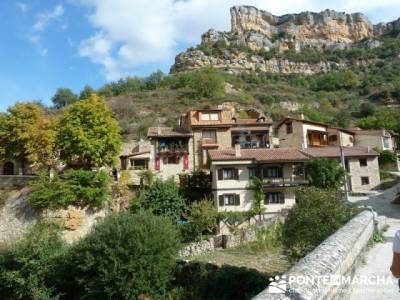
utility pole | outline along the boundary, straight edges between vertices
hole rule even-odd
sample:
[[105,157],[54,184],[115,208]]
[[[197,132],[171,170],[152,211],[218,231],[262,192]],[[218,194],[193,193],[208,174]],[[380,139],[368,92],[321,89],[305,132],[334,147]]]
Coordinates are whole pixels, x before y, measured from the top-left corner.
[[342,146],[340,146],[340,150],[341,162],[344,172],[344,185],[345,197],[346,201],[349,201],[348,181],[347,180],[347,172],[345,164],[345,161],[344,150]]

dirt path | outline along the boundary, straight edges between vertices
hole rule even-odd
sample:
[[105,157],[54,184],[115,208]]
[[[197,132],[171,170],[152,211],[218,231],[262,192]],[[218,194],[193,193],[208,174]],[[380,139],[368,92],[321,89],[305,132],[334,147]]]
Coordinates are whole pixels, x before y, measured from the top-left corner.
[[[381,193],[367,197],[352,197],[350,201],[363,205],[371,206],[381,216],[386,216],[389,228],[384,234],[385,239],[384,243],[379,243],[372,247],[366,254],[365,260],[355,272],[355,277],[360,278],[366,276],[372,280],[370,283],[351,286],[350,300],[375,300],[400,299],[400,293],[397,281],[390,273],[390,268],[392,257],[392,243],[395,232],[400,229],[400,205],[395,205],[391,203],[397,193],[400,192],[400,184],[399,184]],[[373,278],[385,278],[387,282],[375,282]]]

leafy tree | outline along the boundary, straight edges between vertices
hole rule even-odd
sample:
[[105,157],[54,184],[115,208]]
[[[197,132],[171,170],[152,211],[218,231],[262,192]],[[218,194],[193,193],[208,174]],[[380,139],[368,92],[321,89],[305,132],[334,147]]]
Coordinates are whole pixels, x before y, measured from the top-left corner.
[[397,163],[397,157],[395,153],[391,151],[387,150],[384,150],[379,152],[379,156],[378,158],[379,164],[380,166],[384,166],[389,164],[393,164]]
[[374,115],[376,111],[376,106],[373,104],[369,102],[363,102],[360,107],[360,112],[363,117],[366,117]]
[[90,299],[136,299],[140,298],[163,299],[165,295],[167,286],[172,277],[180,244],[178,233],[170,221],[166,218],[155,216],[148,212],[140,212],[136,214],[125,213],[111,215],[96,225],[89,235],[73,247],[67,261],[65,269],[66,282],[73,282],[73,284],[65,287],[67,296],[75,295],[75,299],[85,298]]
[[13,106],[8,108],[7,113],[0,116],[0,155],[4,158],[12,158],[23,161],[28,161],[33,164],[34,169],[44,165],[49,166],[53,165],[57,157],[56,152],[56,118],[46,114],[42,107],[36,103],[18,103]]
[[305,170],[306,176],[309,181],[310,185],[319,188],[339,188],[343,185],[345,172],[343,168],[339,162],[335,160],[327,158],[320,158],[311,160],[305,163]]
[[159,88],[160,87],[165,76],[165,75],[162,71],[158,70],[155,72],[154,72],[148,76],[145,80],[146,88],[150,90],[154,90]]
[[191,78],[189,80],[188,86],[195,91],[195,96],[198,97],[212,98],[216,98],[224,96],[225,92],[225,83],[223,78],[221,74],[211,68],[207,68],[202,70],[196,71],[191,74]]
[[340,111],[334,115],[333,120],[332,120],[334,124],[335,125],[339,127],[346,128],[350,126],[351,120],[351,116],[349,112],[347,111]]
[[90,96],[91,95],[95,93],[95,90],[89,85],[85,85],[83,90],[80,92],[79,99],[80,100],[88,99]]
[[393,109],[387,108],[381,108],[373,115],[359,120],[358,124],[361,128],[370,129],[383,129],[383,128],[396,131],[396,132],[400,132],[400,110]]
[[55,108],[59,109],[65,107],[74,103],[78,101],[78,97],[77,96],[71,89],[67,88],[58,88],[54,96],[52,97],[52,101],[54,105]]
[[121,143],[119,132],[120,130],[117,122],[113,117],[104,100],[93,93],[87,100],[77,102],[69,107],[63,114],[60,119],[59,131],[57,140],[61,151],[61,159],[68,163],[77,162],[88,168],[105,166],[103,165],[112,166],[115,162],[116,156],[119,154]]
[[[214,202],[208,199],[202,199],[204,200],[194,202],[190,207],[187,219],[191,225],[196,226],[194,231],[197,237],[201,237],[201,235],[205,233],[208,234],[212,234],[215,230],[217,225],[218,213],[214,206]],[[196,236],[194,236],[193,239],[196,239]]]
[[261,215],[263,211],[263,207],[262,206],[265,196],[263,184],[262,180],[258,177],[257,176],[253,177],[251,185],[254,191],[254,200],[252,209],[254,213],[254,214],[259,215],[259,218],[261,222]]
[[183,193],[187,199],[189,203],[196,201],[206,198],[210,198],[212,193],[211,188],[211,175],[207,173],[203,170],[194,170],[193,173],[180,175],[180,187]]
[[55,174],[50,181],[46,174],[42,174],[35,179],[31,184],[32,192],[29,196],[29,200],[32,206],[39,209],[56,209],[65,207],[69,205],[73,205],[97,207],[103,206],[110,197],[110,191],[109,186],[110,178],[106,172],[102,171],[70,170],[61,175]]
[[353,216],[355,211],[349,204],[344,201],[342,193],[336,189],[320,189],[313,187],[299,189],[296,193],[296,203],[290,211],[284,224],[283,237],[283,242],[288,249],[290,254],[295,258],[303,257],[344,224]]
[[146,189],[141,191],[138,201],[132,208],[134,210],[140,208],[152,211],[154,214],[169,217],[176,221],[180,219],[182,214],[185,209],[185,200],[181,193],[180,189],[176,184],[173,179],[171,179],[164,181],[157,179],[153,184]]

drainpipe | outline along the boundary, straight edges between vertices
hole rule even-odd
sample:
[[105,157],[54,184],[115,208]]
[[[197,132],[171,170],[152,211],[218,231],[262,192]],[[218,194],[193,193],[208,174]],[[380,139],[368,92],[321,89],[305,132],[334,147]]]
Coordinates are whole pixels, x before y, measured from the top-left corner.
[[344,171],[345,171],[344,176],[344,185],[345,197],[346,201],[349,201],[349,193],[348,188],[347,175],[347,171],[345,165],[345,161],[344,150],[342,146],[340,146],[341,163]]

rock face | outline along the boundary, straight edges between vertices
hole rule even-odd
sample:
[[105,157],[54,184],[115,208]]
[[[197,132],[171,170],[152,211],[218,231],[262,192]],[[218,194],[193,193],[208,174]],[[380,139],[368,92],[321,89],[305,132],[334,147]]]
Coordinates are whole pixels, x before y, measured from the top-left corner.
[[[400,30],[400,19],[392,22],[374,25],[361,13],[348,14],[331,10],[326,10],[320,13],[310,12],[304,12],[297,14],[289,14],[281,16],[275,16],[268,12],[249,6],[235,6],[230,9],[231,17],[231,32],[220,32],[212,29],[202,35],[201,45],[196,49],[192,48],[176,57],[175,64],[171,67],[171,72],[177,72],[211,66],[234,73],[246,70],[258,70],[266,72],[296,73],[313,74],[347,67],[346,63],[324,62],[309,64],[311,63],[291,62],[286,60],[266,59],[258,55],[257,52],[275,50],[281,52],[292,49],[297,52],[310,48],[319,50],[330,49],[344,49],[354,47],[371,49],[380,46],[381,42],[373,39],[375,36],[390,33],[396,30]],[[215,48],[220,49],[219,54],[215,55],[205,50]],[[255,55],[249,55],[243,48],[252,50]]]
[[[255,7],[245,6],[236,6],[231,8],[231,32],[239,36],[247,36],[247,39],[252,36],[254,40],[259,40],[261,36],[270,40],[282,39],[281,43],[286,39],[288,44],[300,49],[310,47],[324,48],[338,44],[345,44],[354,43],[373,36],[373,26],[364,15],[360,13],[348,14],[331,10],[326,10],[320,13],[308,12],[303,12],[299,14],[290,14],[282,16],[275,16],[268,12],[256,9]],[[260,47],[262,43],[250,43],[254,47]]]

